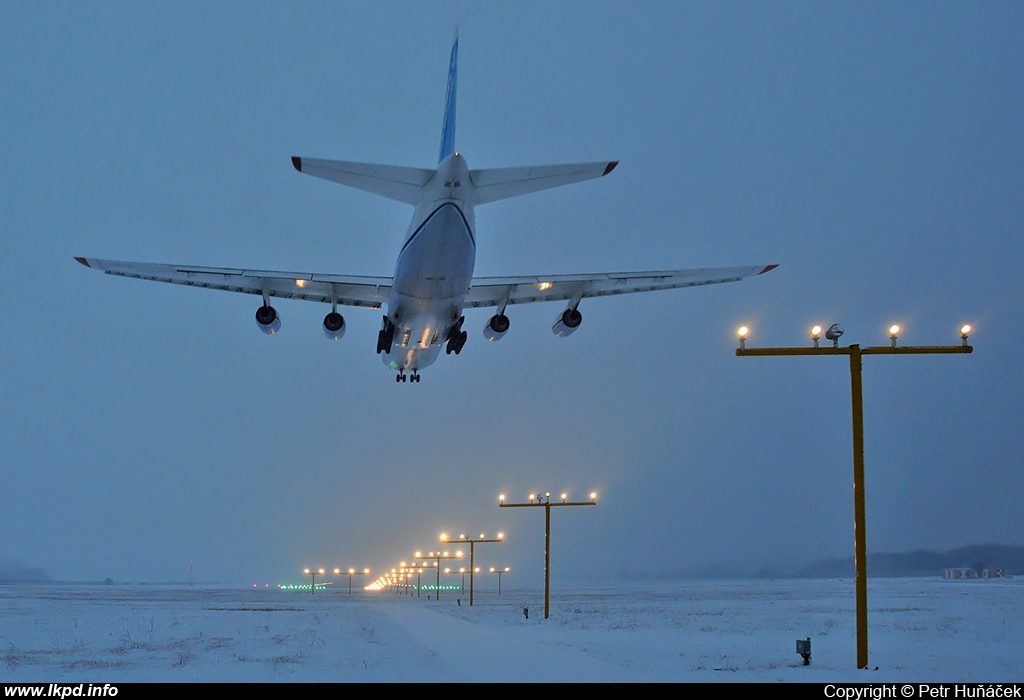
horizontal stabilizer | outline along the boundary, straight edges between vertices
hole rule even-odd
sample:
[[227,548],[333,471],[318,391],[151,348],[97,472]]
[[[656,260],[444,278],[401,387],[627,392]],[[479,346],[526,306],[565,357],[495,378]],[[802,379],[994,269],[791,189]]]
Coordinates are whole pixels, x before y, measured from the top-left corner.
[[481,204],[500,200],[600,177],[609,174],[619,161],[560,165],[470,170],[470,176],[476,191],[476,203]]
[[415,205],[419,200],[421,189],[435,174],[435,170],[387,165],[304,158],[292,156],[293,167],[300,172],[392,199]]

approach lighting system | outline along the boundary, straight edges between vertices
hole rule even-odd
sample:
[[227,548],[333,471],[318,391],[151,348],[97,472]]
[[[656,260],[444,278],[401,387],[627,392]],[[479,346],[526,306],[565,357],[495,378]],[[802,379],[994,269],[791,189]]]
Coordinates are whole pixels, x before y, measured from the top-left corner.
[[305,575],[311,575],[311,596],[315,591],[315,577],[318,573],[320,575],[325,575],[325,569],[321,568],[314,570],[308,568],[303,569]]
[[420,551],[416,551],[413,556],[417,559],[433,560],[432,566],[436,567],[436,582],[435,587],[436,595],[435,599],[439,601],[440,585],[440,575],[441,571],[440,562],[443,559],[461,559],[463,556],[463,551],[459,550],[452,554],[447,551],[439,552],[430,551],[425,555]]
[[[347,573],[349,579],[348,584],[348,594],[351,595],[352,593],[352,580],[353,576],[360,573],[365,574],[369,574],[370,570],[367,568],[360,572],[353,568],[349,568],[346,573]],[[339,575],[343,573],[341,568],[335,568],[334,571],[335,575]]]
[[[480,543],[499,543],[503,541],[504,537],[504,532],[498,532],[495,538],[488,538],[485,533],[480,533],[479,538],[469,538],[464,534],[459,534],[458,543],[470,543],[470,566],[469,571],[470,575],[469,606],[474,605],[474,572],[479,572],[479,567],[474,567],[475,555],[475,544]],[[446,533],[440,533],[440,542],[447,543],[450,536]],[[503,503],[503,497],[500,497],[498,502]],[[465,573],[465,569],[460,569],[461,573]],[[458,552],[460,557],[462,552]],[[446,569],[445,573],[449,573]]]
[[968,354],[974,351],[966,342],[972,326],[964,325],[960,328],[962,345],[926,346],[897,346],[897,338],[903,329],[897,324],[889,328],[891,342],[889,346],[865,347],[855,344],[840,348],[837,343],[844,330],[839,324],[833,324],[825,333],[826,339],[833,341],[833,348],[819,348],[817,338],[821,327],[815,326],[811,331],[815,347],[786,347],[746,349],[742,341],[745,336],[741,329],[741,345],[734,353],[738,356],[848,356],[850,368],[853,440],[855,543],[856,592],[857,668],[866,668],[868,663],[867,626],[867,584],[864,479],[864,445],[862,379],[862,355],[952,354]]
[[498,568],[494,567],[490,567],[489,573],[493,574],[497,574],[498,578],[498,595],[501,595],[502,581],[502,575],[510,573],[510,567]]
[[568,494],[562,493],[560,502],[551,502],[551,492],[545,492],[542,496],[535,493],[530,493],[528,503],[506,503],[503,496],[499,498],[499,507],[511,507],[515,508],[532,507],[543,507],[545,511],[545,564],[544,568],[545,582],[545,619],[549,618],[550,614],[550,548],[551,534],[550,530],[551,508],[556,507],[579,506],[591,506],[596,505],[597,492],[591,492],[589,501],[572,502],[567,500]]

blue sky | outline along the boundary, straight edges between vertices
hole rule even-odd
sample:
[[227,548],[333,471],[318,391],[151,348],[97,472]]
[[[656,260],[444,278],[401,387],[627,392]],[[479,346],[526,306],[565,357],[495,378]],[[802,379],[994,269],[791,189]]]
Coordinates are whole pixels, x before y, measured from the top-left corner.
[[[843,323],[848,343],[885,344],[890,323],[902,324],[906,344],[956,343],[962,322],[975,325],[973,356],[866,358],[864,375],[869,549],[884,551],[1024,540],[1021,386],[1024,190],[1024,11],[1019,4],[392,3],[6,4],[0,7],[1,286],[7,317],[0,339],[0,467],[3,471],[0,556],[70,579],[183,580],[191,559],[203,580],[284,580],[306,565],[390,567],[444,532],[506,532],[509,540],[482,561],[537,575],[543,563],[542,517],[496,508],[498,493],[599,491],[599,507],[555,515],[556,572],[564,576],[628,575],[850,555],[853,541],[848,370],[842,359],[735,358],[735,328],[750,325],[752,346],[803,344],[812,324]],[[428,167],[437,159],[449,45],[457,24],[460,36],[458,147],[472,168],[620,159],[608,178],[480,207],[477,213],[479,275],[538,274],[778,263],[776,272],[741,284],[584,301],[582,328],[567,340],[548,332],[560,304],[515,307],[506,339],[484,343],[485,310],[467,312],[470,340],[461,356],[442,356],[417,385],[398,385],[373,352],[380,315],[350,308],[347,335],[339,344],[323,340],[319,305],[281,301],[282,333],[266,338],[254,326],[255,298],[101,276],[76,264],[72,256],[372,275],[390,275],[412,208],[295,173],[291,155]]]

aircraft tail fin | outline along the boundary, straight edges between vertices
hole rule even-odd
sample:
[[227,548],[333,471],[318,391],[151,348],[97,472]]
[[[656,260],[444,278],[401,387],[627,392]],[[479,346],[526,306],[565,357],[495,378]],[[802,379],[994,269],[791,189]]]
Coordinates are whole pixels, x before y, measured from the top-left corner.
[[439,163],[454,153],[455,147],[457,74],[458,49],[458,29],[451,48],[445,107],[439,154]]
[[609,174],[617,166],[618,161],[602,161],[602,162],[546,166],[484,169],[469,171],[476,193],[476,203],[481,204],[509,198],[599,177]]

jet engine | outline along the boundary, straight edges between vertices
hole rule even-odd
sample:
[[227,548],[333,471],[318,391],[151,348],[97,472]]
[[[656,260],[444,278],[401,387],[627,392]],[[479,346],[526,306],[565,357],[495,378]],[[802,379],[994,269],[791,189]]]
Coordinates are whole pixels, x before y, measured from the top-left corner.
[[510,326],[510,322],[507,316],[503,314],[495,314],[489,321],[483,330],[484,337],[489,341],[496,341],[501,339],[507,332]]
[[327,338],[331,340],[340,340],[344,335],[346,330],[345,321],[342,315],[334,311],[325,315],[322,328]]
[[281,320],[275,309],[271,306],[265,304],[257,309],[255,316],[257,324],[261,331],[269,335],[277,334],[281,327]]
[[552,327],[552,332],[559,337],[564,337],[570,335],[578,328],[582,321],[582,315],[576,308],[568,308],[557,317]]

